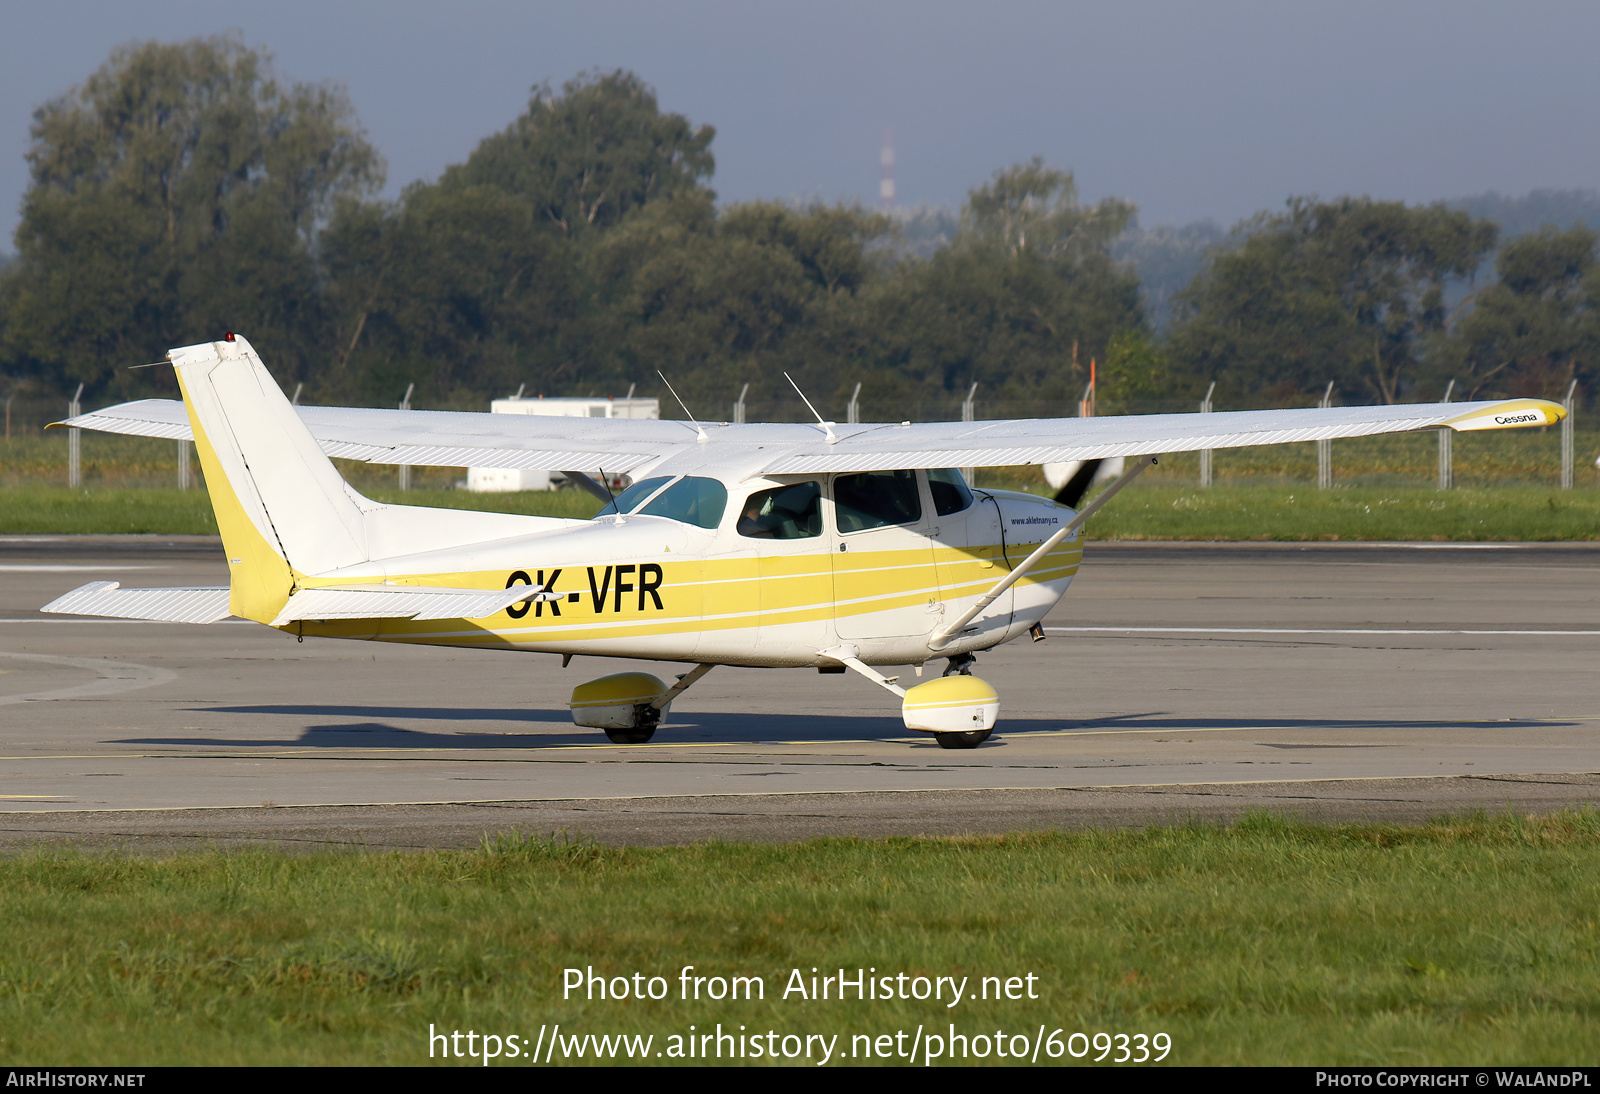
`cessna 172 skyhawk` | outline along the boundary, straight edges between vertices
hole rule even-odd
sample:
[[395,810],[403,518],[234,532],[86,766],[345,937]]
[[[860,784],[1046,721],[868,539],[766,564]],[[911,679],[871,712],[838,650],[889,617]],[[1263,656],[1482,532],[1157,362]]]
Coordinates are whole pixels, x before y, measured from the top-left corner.
[[[44,611],[203,624],[234,614],[296,635],[656,660],[694,665],[671,686],[650,673],[620,673],[579,685],[571,697],[572,718],[622,743],[648,742],[672,701],[715,665],[801,667],[860,674],[900,698],[905,725],[949,747],[975,747],[989,735],[999,711],[997,692],[969,671],[976,653],[1033,632],[1066,591],[1080,564],[1083,521],[1162,453],[1358,436],[1445,426],[1458,431],[1553,424],[1565,415],[1560,405],[1534,400],[1198,414],[911,424],[713,424],[694,421],[587,419],[291,406],[245,338],[229,333],[223,340],[170,351],[184,401],[144,400],[90,413],[59,424],[196,443],[230,568],[226,588],[129,589],[95,581],[56,599]],[[566,473],[607,501],[589,521],[378,504],[348,486],[329,457],[393,464],[544,469]],[[956,468],[1083,461],[1056,500],[970,486]],[[922,664],[947,658],[945,674],[905,690],[873,667]],[[1099,463],[1121,458],[1126,468],[1091,504],[1074,509]],[[614,497],[589,474],[631,477],[632,485]]]

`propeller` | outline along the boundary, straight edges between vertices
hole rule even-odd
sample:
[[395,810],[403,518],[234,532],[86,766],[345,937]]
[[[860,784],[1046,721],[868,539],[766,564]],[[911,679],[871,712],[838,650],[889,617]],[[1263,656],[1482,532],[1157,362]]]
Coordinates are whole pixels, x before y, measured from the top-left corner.
[[1054,500],[1057,504],[1076,509],[1082,498],[1089,488],[1102,462],[1101,458],[1083,461],[1079,468],[1055,495]]

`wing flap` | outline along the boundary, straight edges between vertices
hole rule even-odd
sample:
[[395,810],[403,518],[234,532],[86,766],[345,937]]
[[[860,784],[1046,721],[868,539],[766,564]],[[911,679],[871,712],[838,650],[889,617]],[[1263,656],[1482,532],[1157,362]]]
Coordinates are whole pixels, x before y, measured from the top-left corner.
[[518,585],[507,589],[489,590],[415,586],[351,585],[301,589],[293,594],[271,625],[276,627],[299,621],[343,619],[479,619],[493,615],[519,602],[551,597],[536,586]]
[[214,622],[229,616],[229,588],[223,587],[124,589],[116,581],[98,581],[86,584],[55,599],[39,610],[49,613],[202,624]]

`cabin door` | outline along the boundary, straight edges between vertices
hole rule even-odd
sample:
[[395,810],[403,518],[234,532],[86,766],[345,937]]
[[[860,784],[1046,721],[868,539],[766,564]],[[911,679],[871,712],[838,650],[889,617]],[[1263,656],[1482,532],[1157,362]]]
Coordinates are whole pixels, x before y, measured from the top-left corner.
[[833,502],[832,559],[835,625],[839,638],[846,641],[928,635],[942,618],[942,596],[931,538],[934,524],[916,471],[903,470],[836,475],[829,484]]

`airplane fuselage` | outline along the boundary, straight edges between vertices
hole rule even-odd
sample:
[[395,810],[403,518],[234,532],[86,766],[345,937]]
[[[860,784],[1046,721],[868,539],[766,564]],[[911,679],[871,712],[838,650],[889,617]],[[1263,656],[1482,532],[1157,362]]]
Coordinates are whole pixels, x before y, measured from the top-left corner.
[[[868,664],[908,664],[993,647],[1025,633],[1063,596],[1078,568],[1082,547],[1077,535],[1067,540],[947,645],[929,645],[935,632],[970,606],[1073,514],[1071,510],[1023,493],[977,490],[961,512],[938,513],[924,472],[916,473],[922,512],[907,523],[863,529],[843,528],[834,504],[834,477],[760,479],[728,484],[729,504],[714,528],[703,528],[668,517],[638,514],[565,522],[532,535],[413,555],[320,576],[328,584],[355,581],[476,588],[526,585],[544,594],[487,619],[435,621],[376,619],[296,622],[285,627],[290,633],[327,637],[752,666],[811,666],[828,662],[818,651],[850,642]],[[822,522],[815,534],[794,538],[756,537],[739,532],[741,512],[752,497],[812,481],[818,486]]]

